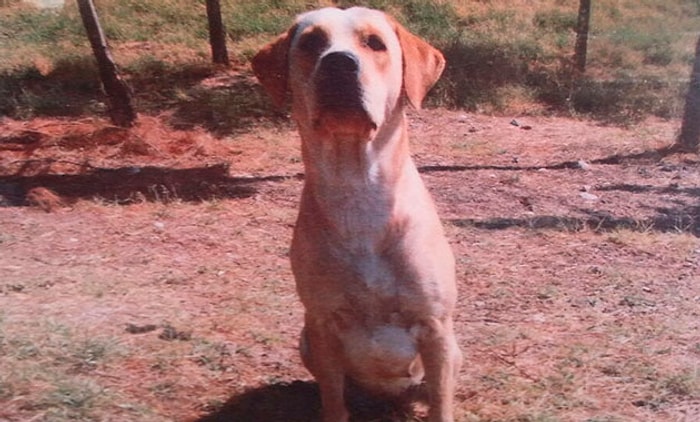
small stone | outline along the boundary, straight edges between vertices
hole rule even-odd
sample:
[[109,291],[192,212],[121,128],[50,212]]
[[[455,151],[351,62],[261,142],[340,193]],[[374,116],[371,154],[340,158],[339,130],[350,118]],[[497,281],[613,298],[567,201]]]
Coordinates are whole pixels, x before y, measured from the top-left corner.
[[596,201],[599,199],[598,196],[587,192],[582,192],[578,195],[585,200],[590,201]]
[[157,326],[153,324],[140,325],[129,323],[128,323],[125,329],[126,332],[132,334],[140,334],[145,333],[156,330]]
[[591,169],[591,168],[590,164],[585,161],[581,159],[577,161],[577,165],[579,169],[586,170],[586,171]]

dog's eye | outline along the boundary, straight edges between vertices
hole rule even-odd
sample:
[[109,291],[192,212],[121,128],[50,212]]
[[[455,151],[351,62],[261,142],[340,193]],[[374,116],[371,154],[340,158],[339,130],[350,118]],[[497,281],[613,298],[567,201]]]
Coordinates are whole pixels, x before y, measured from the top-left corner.
[[373,35],[368,36],[365,42],[365,43],[368,47],[374,51],[385,51],[387,48],[383,41],[382,40],[379,36],[373,34]]
[[300,38],[299,43],[299,47],[302,51],[313,54],[319,53],[323,48],[325,48],[328,42],[325,33],[319,30],[315,30],[305,34]]

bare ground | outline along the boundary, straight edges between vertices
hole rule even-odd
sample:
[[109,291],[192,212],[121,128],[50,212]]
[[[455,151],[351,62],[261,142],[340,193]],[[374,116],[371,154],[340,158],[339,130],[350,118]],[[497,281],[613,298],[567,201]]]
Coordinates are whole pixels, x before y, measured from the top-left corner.
[[[163,123],[167,116],[144,117],[134,130],[116,129],[97,119],[0,122],[0,335],[0,421],[318,421],[318,393],[295,351],[303,313],[295,294],[287,255],[302,179],[297,136],[290,126],[260,122],[256,129],[219,139],[202,130],[174,131]],[[696,155],[668,153],[679,122],[648,120],[628,129],[599,126],[589,121],[541,117],[505,118],[429,109],[411,116],[413,154],[437,203],[458,261],[459,301],[457,332],[465,357],[457,398],[458,421],[700,421],[700,162]],[[353,406],[356,421],[410,421],[401,410],[359,400]]]

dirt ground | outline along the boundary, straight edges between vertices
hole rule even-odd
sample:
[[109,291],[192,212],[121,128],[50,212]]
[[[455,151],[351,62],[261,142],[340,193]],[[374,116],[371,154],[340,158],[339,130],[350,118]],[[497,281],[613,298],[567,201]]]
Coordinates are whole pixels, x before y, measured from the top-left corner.
[[[260,121],[255,128],[219,139],[204,130],[175,131],[166,124],[167,116],[143,117],[133,130],[113,128],[100,119],[0,121],[0,421],[318,421],[319,398],[315,385],[295,351],[303,312],[295,294],[287,254],[303,177],[297,136],[291,125]],[[650,119],[625,129],[601,126],[592,121],[543,117],[493,117],[438,109],[410,113],[413,155],[438,206],[458,261],[459,301],[456,328],[465,357],[456,401],[458,421],[700,421],[700,158],[690,154],[666,154],[663,148],[672,142],[680,122]],[[353,404],[355,421],[417,421],[394,407],[360,400]]]

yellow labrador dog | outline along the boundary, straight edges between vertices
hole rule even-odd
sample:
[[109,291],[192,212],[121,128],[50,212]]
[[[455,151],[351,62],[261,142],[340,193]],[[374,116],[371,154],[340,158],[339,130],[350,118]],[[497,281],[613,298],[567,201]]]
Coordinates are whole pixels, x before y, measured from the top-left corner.
[[343,422],[350,419],[343,395],[348,378],[373,393],[394,396],[424,381],[428,396],[430,422],[453,422],[453,396],[461,355],[455,340],[452,321],[456,298],[454,260],[434,205],[409,154],[405,109],[408,103],[417,108],[444,68],[443,54],[379,11],[356,7],[345,10],[328,8],[302,14],[287,32],[261,50],[252,61],[254,73],[278,106],[291,99],[293,117],[301,134],[305,182],[291,249],[291,261],[298,292],[306,310],[300,345],[303,361],[320,385],[323,422]]

